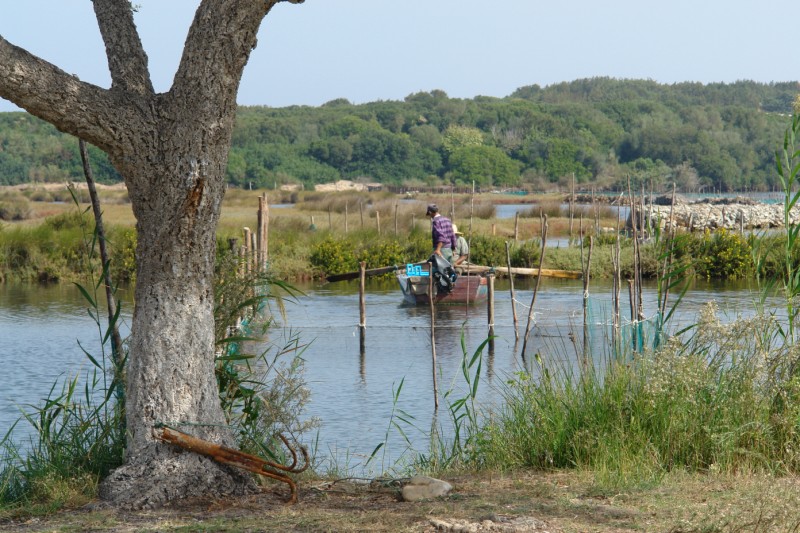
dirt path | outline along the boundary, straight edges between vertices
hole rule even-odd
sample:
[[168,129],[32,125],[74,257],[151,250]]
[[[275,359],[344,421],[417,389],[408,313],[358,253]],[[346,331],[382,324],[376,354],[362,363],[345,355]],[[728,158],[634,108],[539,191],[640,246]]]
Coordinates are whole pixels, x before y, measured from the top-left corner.
[[599,490],[589,477],[573,473],[525,473],[512,476],[462,476],[448,479],[455,488],[447,497],[412,503],[400,501],[398,485],[371,483],[304,481],[300,483],[300,502],[292,507],[284,504],[284,487],[276,485],[255,496],[225,500],[184,501],[156,511],[129,512],[83,508],[60,512],[47,517],[0,519],[0,531],[41,532],[104,531],[114,532],[179,531],[252,532],[256,531],[409,532],[546,532],[705,531],[797,531],[800,520],[800,481],[790,478],[775,478],[768,476],[689,476],[676,474],[655,485],[617,491]]

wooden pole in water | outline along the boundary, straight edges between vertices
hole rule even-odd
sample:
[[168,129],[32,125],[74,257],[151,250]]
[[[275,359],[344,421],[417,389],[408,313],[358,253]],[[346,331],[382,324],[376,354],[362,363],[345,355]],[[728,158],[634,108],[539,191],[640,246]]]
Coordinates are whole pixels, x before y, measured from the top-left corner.
[[635,297],[634,280],[628,278],[629,294],[631,316],[632,336],[632,341],[633,351],[636,352],[637,343],[636,338],[637,326],[636,321],[636,317],[637,313],[636,308]]
[[592,254],[593,250],[593,236],[589,235],[589,247],[587,261],[585,269],[583,273],[583,303],[584,325],[583,361],[584,369],[588,368],[589,345],[588,340],[589,335],[588,304],[590,279]]
[[471,200],[470,211],[470,222],[469,226],[470,234],[470,238],[472,235],[473,224],[474,208],[475,185],[475,181],[473,179],[472,184]]
[[[632,188],[630,177],[628,177],[628,187],[631,215],[632,238],[633,250],[633,294],[635,299],[639,285],[640,287],[640,268],[639,239],[641,223],[640,220],[644,215],[643,211],[636,213],[640,208]],[[634,308],[637,308],[634,302]]]
[[667,302],[669,295],[671,280],[670,272],[671,268],[675,231],[676,229],[674,224],[673,213],[675,201],[676,191],[675,183],[673,183],[672,199],[669,214],[669,222],[668,227],[665,233],[668,240],[668,253],[664,260],[664,264],[662,274],[663,286],[665,287],[659,309],[661,315],[662,325],[664,319]]
[[266,192],[259,199],[259,204],[257,220],[258,227],[257,232],[257,262],[259,271],[265,271],[267,267],[268,253],[267,249],[268,245],[268,202]]
[[366,274],[366,262],[363,261],[359,263],[359,271],[360,275],[359,280],[359,303],[360,321],[359,326],[360,330],[361,346],[363,352],[366,324],[365,286]]
[[[537,276],[530,307],[522,346],[521,356],[524,360],[526,352],[528,338],[533,324],[535,303],[538,290],[542,276]],[[547,230],[548,226],[547,221],[547,215],[545,214],[543,219],[542,236],[542,243],[539,264],[539,268],[541,272],[546,246]]]
[[239,261],[239,278],[244,279],[247,273],[247,265],[246,258],[247,250],[246,252],[247,245],[246,234],[243,238],[243,244],[239,247],[238,251]]
[[432,359],[432,372],[435,410],[438,410],[438,391],[436,371],[436,359],[435,336],[435,300],[433,282],[433,264],[428,261],[428,270],[429,274],[428,279],[428,291],[430,315],[430,335]]
[[514,236],[514,243],[518,242],[519,238],[519,212],[516,212],[515,215]]
[[251,238],[251,244],[250,248],[252,252],[250,256],[250,260],[252,264],[252,272],[257,274],[258,270],[257,249],[257,236],[256,232],[252,232],[250,236]]
[[540,206],[539,213],[540,223],[540,227],[539,229],[541,234],[542,229],[544,226],[544,215],[542,210]]
[[518,323],[518,319],[516,310],[515,291],[514,292],[513,274],[511,269],[511,265],[509,245],[508,241],[505,242],[507,260],[508,274],[510,286],[510,291],[512,311],[514,327],[515,336],[515,340],[519,340]]
[[614,268],[613,301],[614,305],[613,316],[613,334],[614,336],[613,343],[616,349],[619,349],[619,342],[621,322],[620,308],[621,306],[620,298],[621,292],[621,249],[620,242],[621,220],[621,201],[618,209],[616,234],[614,255],[615,259]]
[[487,276],[488,292],[487,304],[488,326],[488,332],[489,336],[494,336],[495,299],[494,296],[494,285],[495,277],[493,273],[489,273]]
[[252,272],[251,251],[252,253],[251,240],[251,231],[249,227],[243,227],[243,246],[245,253],[244,257],[245,259],[245,274],[248,275]]
[[571,192],[569,202],[569,245],[571,245],[573,240],[573,229],[574,211],[575,189],[575,175],[573,171],[572,175],[571,186]]

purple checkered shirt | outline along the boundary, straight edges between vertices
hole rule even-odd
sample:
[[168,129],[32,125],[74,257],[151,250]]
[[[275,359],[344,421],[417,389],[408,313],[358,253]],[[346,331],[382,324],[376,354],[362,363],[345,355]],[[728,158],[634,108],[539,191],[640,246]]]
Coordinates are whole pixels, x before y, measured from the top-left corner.
[[433,249],[436,250],[437,243],[442,242],[444,248],[449,248],[454,249],[456,245],[456,237],[453,231],[451,221],[443,216],[439,215],[432,218],[432,237]]

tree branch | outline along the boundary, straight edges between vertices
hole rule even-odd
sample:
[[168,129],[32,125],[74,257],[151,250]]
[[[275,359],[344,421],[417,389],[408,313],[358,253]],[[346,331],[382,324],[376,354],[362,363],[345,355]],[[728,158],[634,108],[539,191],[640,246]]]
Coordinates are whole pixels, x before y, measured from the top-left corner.
[[137,120],[130,99],[80,80],[21,48],[13,45],[0,36],[0,97],[7,99],[36,116],[54,125],[60,130],[85,140],[110,153],[118,146],[119,137],[124,134],[126,121]]
[[93,0],[94,9],[100,31],[105,45],[109,68],[112,80],[112,90],[119,88],[139,95],[151,95],[154,91],[148,69],[148,59],[135,26],[131,4],[129,0]]
[[183,93],[174,95],[183,102],[195,102],[199,107],[198,112],[204,109],[215,115],[214,108],[224,107],[226,102],[235,100],[244,67],[257,43],[257,32],[262,21],[274,5],[282,1],[301,4],[303,0],[202,0],[190,28],[180,65],[176,75],[173,90],[179,90]]

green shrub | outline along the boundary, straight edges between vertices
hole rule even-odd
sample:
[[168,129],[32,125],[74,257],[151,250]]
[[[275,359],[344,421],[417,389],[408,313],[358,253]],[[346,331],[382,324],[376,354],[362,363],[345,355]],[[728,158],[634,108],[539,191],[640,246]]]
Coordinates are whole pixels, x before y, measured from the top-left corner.
[[137,234],[134,228],[110,228],[108,239],[110,246],[110,267],[112,279],[117,283],[135,283],[136,264],[135,257],[135,253],[137,242]]
[[31,213],[30,205],[27,199],[22,196],[1,200],[0,203],[0,220],[12,221],[16,221],[28,219],[30,217]]
[[35,189],[26,193],[26,195],[31,201],[38,202],[53,202],[53,197],[51,193],[45,189]]
[[425,260],[432,254],[432,246],[430,234],[417,228],[415,228],[408,236],[404,255],[407,259],[408,262],[417,262]]
[[404,248],[395,240],[380,240],[370,244],[365,248],[359,251],[357,255],[357,260],[366,262],[368,268],[376,268],[384,266],[401,265],[409,261]]
[[731,279],[742,278],[752,272],[752,264],[751,247],[747,240],[739,234],[722,229],[712,233],[706,230],[703,235],[694,242],[691,252],[695,260],[695,270],[697,275],[707,278]]
[[339,273],[353,271],[358,269],[358,263],[352,245],[345,239],[336,239],[332,237],[328,237],[314,246],[310,258],[311,265],[327,274]]
[[69,229],[81,228],[83,225],[94,224],[93,220],[89,221],[88,214],[79,212],[71,209],[70,211],[57,215],[46,218],[43,225],[55,231],[59,231]]
[[510,250],[511,260],[512,267],[530,268],[534,268],[538,267],[539,260],[541,252],[541,241],[538,239],[532,239],[519,244],[512,246]]
[[490,266],[501,266],[506,264],[505,240],[501,237],[491,236],[477,235],[472,238],[470,245],[470,261],[475,264]]

